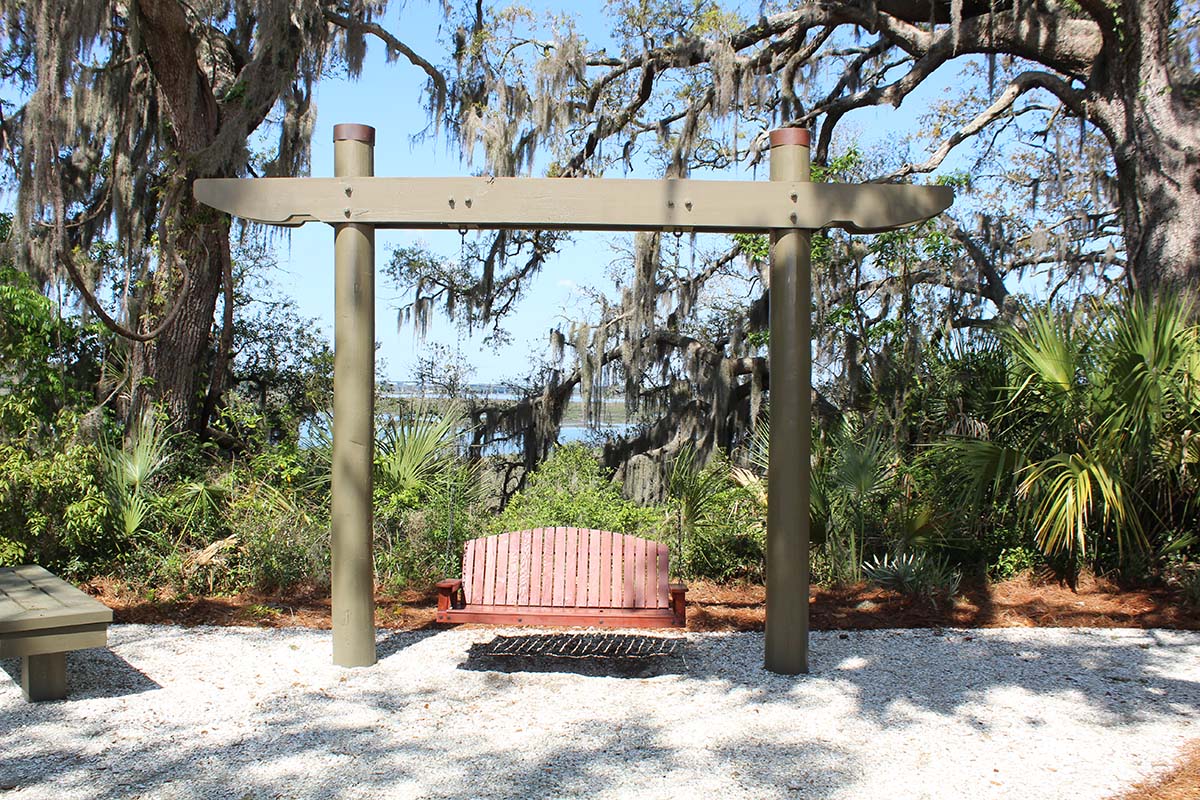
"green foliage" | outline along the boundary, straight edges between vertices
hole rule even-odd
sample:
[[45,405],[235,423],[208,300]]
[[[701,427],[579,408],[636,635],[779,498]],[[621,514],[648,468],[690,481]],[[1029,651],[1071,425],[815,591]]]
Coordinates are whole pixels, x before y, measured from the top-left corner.
[[1169,531],[1194,529],[1200,512],[1200,463],[1191,432],[1200,424],[1200,337],[1188,321],[1190,312],[1173,299],[1149,303],[1140,299],[1121,306],[1095,308],[1092,317],[1074,320],[1045,311],[1034,312],[1024,328],[1008,330],[1003,339],[1011,360],[1008,386],[989,439],[966,437],[946,444],[977,497],[1012,503],[1018,523],[1029,528],[1043,554],[1077,565],[1087,559],[1098,569],[1107,564],[1121,569],[1142,560]]
[[1002,581],[1034,571],[1041,562],[1041,556],[1037,551],[1031,548],[1022,546],[1015,546],[1002,549],[996,558],[988,566],[988,577],[993,580]]
[[218,426],[245,442],[250,436],[261,442],[274,442],[296,438],[302,423],[331,407],[333,351],[315,320],[300,317],[293,300],[273,298],[269,290],[251,282],[246,287],[239,285],[239,294],[255,291],[257,296],[243,299],[247,307],[235,316],[234,337],[234,388],[228,395]]
[[765,509],[751,489],[730,484],[727,477],[723,482],[724,487],[711,498],[714,512],[708,525],[697,528],[695,535],[685,542],[684,550],[678,558],[684,574],[690,578],[701,578],[720,582],[741,581],[762,582],[765,578],[766,526]]
[[970,173],[966,171],[957,171],[940,174],[934,177],[934,185],[946,186],[970,192],[972,186],[972,177]]
[[732,237],[736,245],[744,256],[755,264],[764,264],[769,260],[770,246],[769,238],[765,235],[749,233],[735,233]]
[[477,471],[472,466],[454,460],[431,481],[423,500],[408,506],[397,505],[376,514],[375,556],[376,573],[380,582],[390,587],[425,586],[440,578],[458,575],[463,546],[466,540],[480,535],[485,523],[479,499],[480,495]]
[[[60,318],[52,301],[41,293],[28,277],[7,266],[0,265],[0,438],[20,440],[47,435],[60,410],[76,407],[87,401],[90,387],[98,375],[99,341],[95,329],[82,326],[73,318]],[[8,217],[0,217],[7,224]]]
[[477,534],[480,499],[478,464],[465,462],[457,456],[458,443],[468,428],[463,406],[457,401],[439,402],[418,399],[380,425],[376,461],[376,568],[381,581],[390,585],[424,584],[457,572],[463,541]]
[[237,549],[228,560],[227,571],[218,585],[231,590],[246,587],[267,591],[286,589],[305,583],[327,584],[329,572],[329,539],[327,526],[293,497],[264,483],[254,481],[237,493],[227,510],[230,527],[234,532]]
[[170,458],[169,446],[172,438],[161,421],[152,410],[147,410],[130,431],[124,445],[106,438],[101,441],[99,448],[101,470],[115,520],[117,536],[121,542],[133,544],[143,531],[156,496],[150,482],[163,470]]
[[688,444],[676,456],[668,482],[671,518],[675,529],[675,568],[686,578],[702,577],[722,581],[738,578],[761,578],[764,570],[765,530],[755,509],[754,496],[732,482],[728,463],[720,455],[702,469],[697,462],[695,450]]
[[487,522],[487,532],[491,533],[551,526],[571,526],[645,535],[652,532],[662,521],[661,511],[641,507],[621,496],[620,489],[604,472],[595,454],[579,444],[568,444],[555,449],[549,458],[530,477],[526,488],[512,498],[502,512]]
[[437,476],[454,462],[456,443],[465,426],[464,409],[456,402],[439,409],[431,401],[419,400],[410,407],[385,420],[377,433],[376,475],[377,487],[404,502],[414,505],[422,492],[427,492],[433,485]]
[[811,178],[812,182],[832,183],[845,182],[853,179],[855,173],[863,164],[863,154],[855,145],[845,152],[834,157],[825,165],[811,165]]
[[931,556],[923,552],[910,552],[897,555],[878,556],[862,565],[862,570],[868,580],[886,589],[897,591],[908,596],[921,598],[934,602],[940,597],[952,597],[959,587],[962,574],[944,559]]
[[702,468],[698,462],[695,449],[688,443],[680,451],[675,458],[668,481],[668,492],[674,503],[674,516],[680,539],[680,553],[684,537],[691,541],[699,529],[713,525],[713,515],[719,508],[715,498],[729,483],[727,468],[722,465],[712,465]]
[[[89,574],[112,565],[119,553],[118,545],[106,533],[104,522],[109,513],[109,499],[98,477],[100,456],[95,447],[77,442],[71,438],[40,442],[38,448],[0,442],[0,566],[21,562],[37,562],[72,576]],[[64,427],[73,429],[73,423],[63,422]]]
[[1194,568],[1187,573],[1181,582],[1180,588],[1183,600],[1186,605],[1194,609],[1200,609],[1200,568]]
[[833,431],[821,434],[814,440],[812,485],[814,526],[823,532],[823,565],[827,578],[833,582],[856,582],[862,579],[861,566],[872,541],[878,546],[883,542],[886,513],[895,500],[898,459],[894,448],[878,428],[868,430],[848,422]]

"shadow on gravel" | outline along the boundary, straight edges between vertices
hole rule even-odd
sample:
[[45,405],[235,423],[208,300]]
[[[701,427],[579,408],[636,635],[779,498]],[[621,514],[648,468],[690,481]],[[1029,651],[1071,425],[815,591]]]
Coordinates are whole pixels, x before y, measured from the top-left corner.
[[[762,702],[795,704],[793,694],[815,679],[850,683],[857,697],[860,715],[887,725],[905,725],[907,715],[894,713],[899,706],[914,706],[922,710],[972,720],[974,713],[965,707],[989,703],[989,694],[1002,690],[1024,691],[1030,701],[1027,722],[1036,723],[1040,713],[1036,698],[1068,694],[1083,697],[1094,710],[1108,715],[1113,725],[1167,717],[1187,718],[1200,713],[1200,681],[1162,675],[1156,654],[1186,645],[1170,631],[1130,630],[1119,638],[1109,638],[1102,632],[1083,628],[1068,634],[1068,641],[1045,641],[1040,637],[1010,638],[971,630],[933,629],[813,633],[810,648],[810,674],[795,676],[775,675],[762,668],[762,634],[749,634],[755,643],[736,660],[730,660],[729,636],[689,638],[686,654],[689,678],[722,682],[756,691]],[[991,728],[988,722],[971,721],[980,732]],[[910,637],[909,644],[900,648],[900,637]],[[910,642],[918,636],[915,654]]]
[[376,645],[377,660],[382,660],[398,654],[410,647],[441,632],[440,630],[431,626],[407,631],[388,631],[381,636],[377,638]]
[[[655,723],[633,708],[614,725],[569,723],[556,730],[549,746],[524,747],[519,715],[513,715],[510,744],[500,745],[409,730],[403,739],[381,735],[377,726],[355,721],[348,703],[317,692],[261,708],[254,723],[260,738],[272,742],[269,753],[238,742],[219,744],[194,736],[185,750],[147,736],[133,750],[93,757],[50,743],[36,755],[0,760],[0,785],[26,791],[21,796],[52,798],[68,795],[96,800],[127,800],[134,797],[203,800],[220,797],[247,800],[402,797],[509,800],[553,797],[590,798],[615,785],[635,787],[639,796],[677,796],[682,775],[694,780],[696,752],[680,745],[678,724]],[[854,784],[858,768],[855,755],[827,742],[782,743],[756,741],[719,745],[704,782],[723,794],[761,798],[826,798]]]
[[458,669],[471,671],[513,673],[521,672],[566,673],[595,677],[644,678],[688,672],[685,658],[686,640],[681,637],[664,637],[639,634],[599,633],[572,633],[568,634],[530,634],[514,636],[498,636],[490,641],[471,645],[466,661],[458,665]]
[[[89,699],[126,697],[162,688],[159,684],[115,653],[108,649],[96,648],[89,651],[73,651],[67,653],[67,680],[68,694],[65,702]],[[0,659],[0,667],[19,686],[21,677],[21,659]],[[0,727],[3,727],[5,714],[0,713]]]

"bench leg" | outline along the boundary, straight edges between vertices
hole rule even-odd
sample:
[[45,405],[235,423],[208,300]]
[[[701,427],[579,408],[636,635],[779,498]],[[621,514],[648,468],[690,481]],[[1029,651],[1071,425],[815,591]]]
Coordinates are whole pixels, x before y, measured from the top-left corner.
[[66,668],[66,652],[22,656],[22,689],[28,701],[33,702],[64,699],[67,693]]

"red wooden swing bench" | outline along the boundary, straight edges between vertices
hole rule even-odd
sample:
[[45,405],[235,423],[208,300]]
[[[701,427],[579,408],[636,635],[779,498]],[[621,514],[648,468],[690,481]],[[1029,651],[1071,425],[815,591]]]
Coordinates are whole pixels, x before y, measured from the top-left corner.
[[669,556],[666,544],[608,531],[560,527],[518,531],[474,539],[465,543],[462,578],[439,581],[437,622],[569,626],[642,627],[685,627],[685,585],[668,583]]

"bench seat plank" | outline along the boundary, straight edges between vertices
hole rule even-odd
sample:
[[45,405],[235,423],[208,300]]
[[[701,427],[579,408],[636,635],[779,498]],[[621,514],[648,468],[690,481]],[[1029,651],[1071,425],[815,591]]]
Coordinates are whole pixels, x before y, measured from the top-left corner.
[[50,628],[101,623],[106,624],[112,622],[112,613],[110,609],[38,566],[27,565],[0,569],[0,637]]
[[668,573],[669,569],[669,552],[666,544],[659,543],[657,547],[657,585],[655,597],[657,607],[662,608],[668,607],[669,587]]
[[91,624],[49,629],[22,633],[19,638],[15,636],[0,638],[0,658],[10,658],[51,654],[96,647],[105,647],[107,643],[107,623]]
[[110,609],[39,566],[26,565],[10,568],[0,568],[0,657],[22,657],[21,686],[26,698],[32,702],[63,699],[67,694],[66,673],[66,651],[107,646],[107,628],[113,619]]

